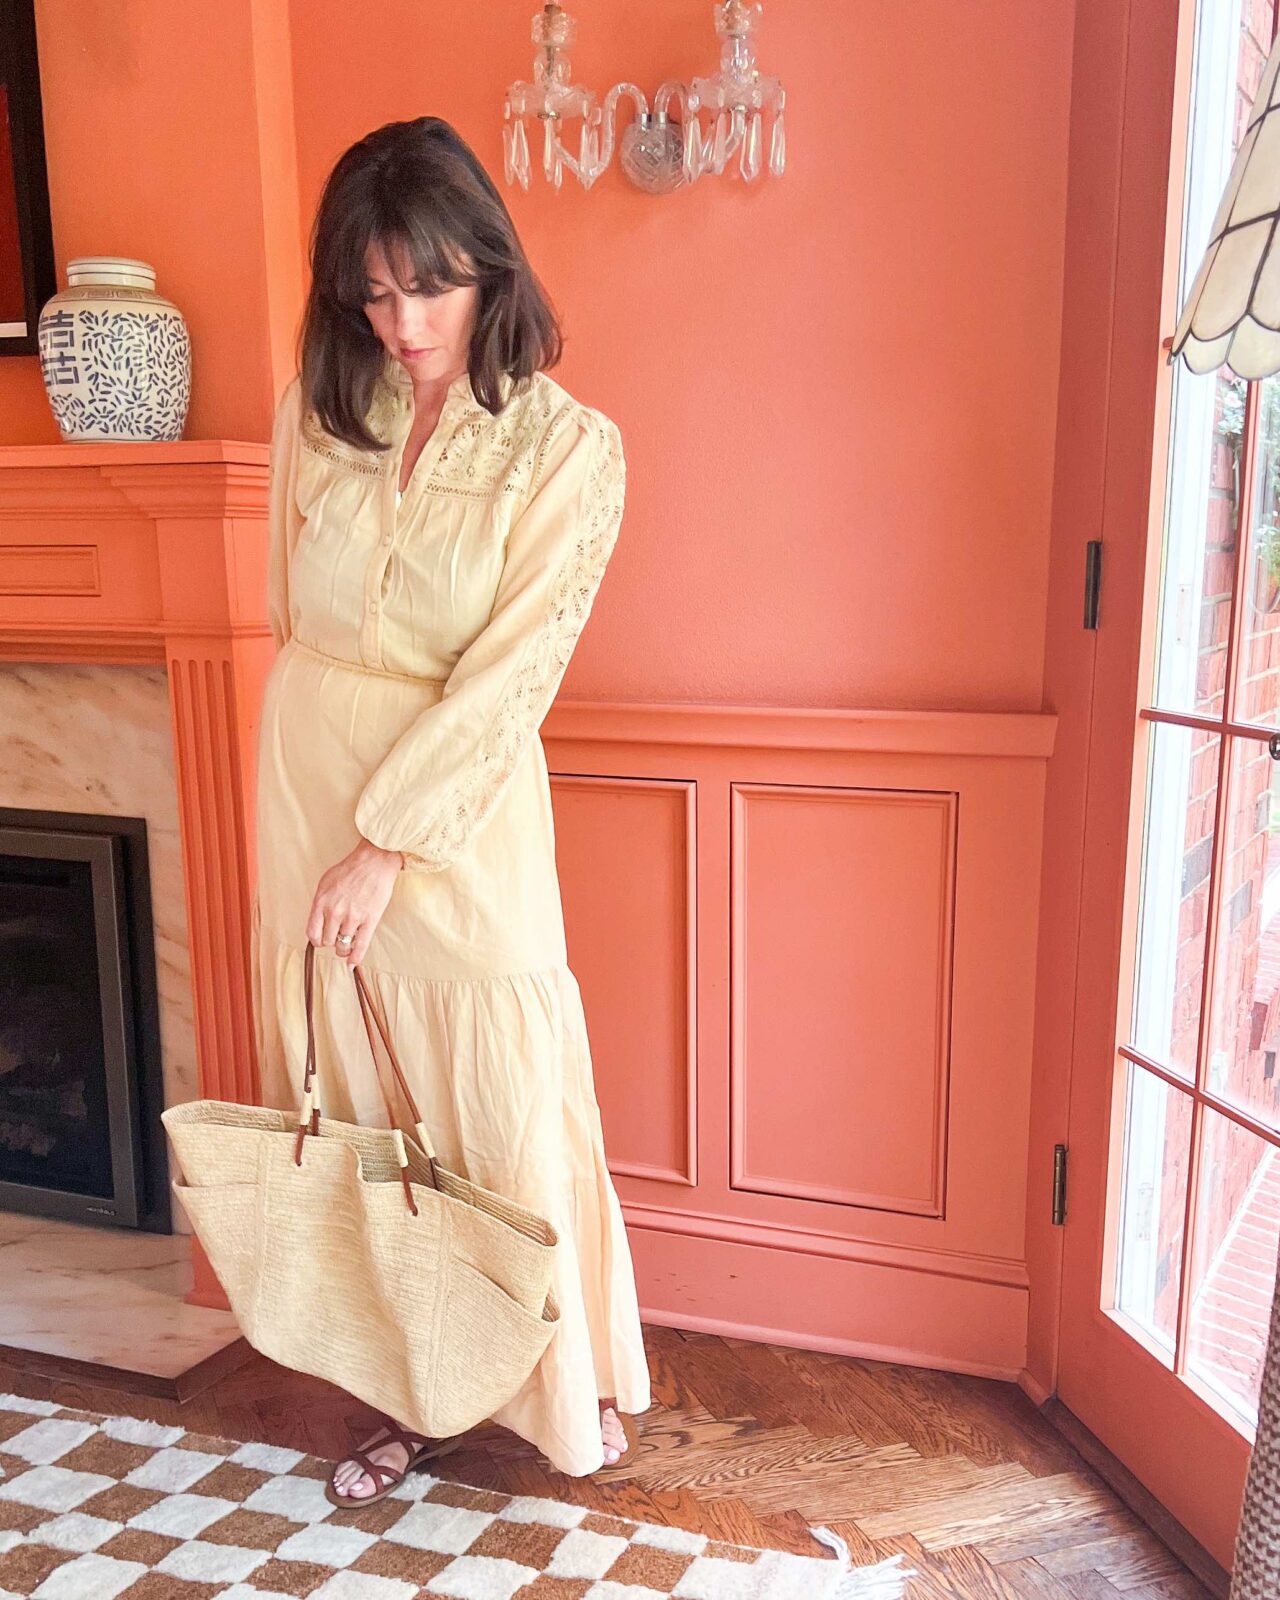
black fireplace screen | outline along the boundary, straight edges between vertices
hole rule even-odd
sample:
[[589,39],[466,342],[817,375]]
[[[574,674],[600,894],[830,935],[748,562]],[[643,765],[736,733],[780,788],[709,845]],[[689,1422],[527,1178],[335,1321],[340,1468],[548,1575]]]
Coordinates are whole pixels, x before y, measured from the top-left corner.
[[166,1231],[171,1227],[165,1145],[158,1117],[164,1105],[144,819],[25,812],[0,807],[0,1208]]
[[91,866],[86,862],[0,854],[0,1180],[110,1198],[114,1191],[108,1110],[106,1049],[100,999]]

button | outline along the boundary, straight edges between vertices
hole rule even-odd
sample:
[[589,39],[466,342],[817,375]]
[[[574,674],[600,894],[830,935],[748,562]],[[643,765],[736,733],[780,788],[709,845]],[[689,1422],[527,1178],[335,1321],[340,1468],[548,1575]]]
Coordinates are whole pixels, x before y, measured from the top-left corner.
[[369,611],[375,614],[378,608],[376,601],[370,601],[368,607]]
[[382,543],[389,546],[392,542],[392,535],[389,533],[383,535]]

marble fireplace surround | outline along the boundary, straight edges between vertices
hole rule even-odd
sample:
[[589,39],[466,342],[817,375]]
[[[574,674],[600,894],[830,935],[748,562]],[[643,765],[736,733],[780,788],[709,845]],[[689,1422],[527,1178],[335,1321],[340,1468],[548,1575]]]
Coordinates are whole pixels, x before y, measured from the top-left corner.
[[[265,614],[268,446],[224,439],[164,443],[86,443],[0,447],[0,662],[162,668],[167,685],[183,889],[190,949],[190,984],[197,1094],[252,1103],[258,1101],[248,957],[254,835],[253,784],[259,705],[274,649]],[[193,1303],[225,1308],[223,1294],[196,1241],[192,1238]]]

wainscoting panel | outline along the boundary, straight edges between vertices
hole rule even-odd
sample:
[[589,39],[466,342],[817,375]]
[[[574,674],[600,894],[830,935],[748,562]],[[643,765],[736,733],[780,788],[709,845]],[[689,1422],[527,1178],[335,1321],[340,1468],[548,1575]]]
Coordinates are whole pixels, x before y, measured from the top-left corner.
[[731,1086],[731,1185],[738,1190],[938,1217],[943,1213],[950,994],[950,953],[958,797],[954,793],[808,786],[734,784],[733,1040]]
[[685,1185],[696,1185],[696,961],[694,939],[695,786],[640,778],[559,775],[553,783],[557,847],[572,967],[584,994],[593,997],[588,1022],[599,1100],[609,1108],[608,1156],[613,1174]]
[[858,712],[560,703],[544,724],[571,961],[582,988],[609,1159],[626,1217],[647,1320],[1012,1378],[1025,1361],[1027,1276],[1023,1246],[1027,1199],[1049,1205],[1050,1174],[1028,1175],[1026,1159],[1044,774],[1056,719],[1031,713]]

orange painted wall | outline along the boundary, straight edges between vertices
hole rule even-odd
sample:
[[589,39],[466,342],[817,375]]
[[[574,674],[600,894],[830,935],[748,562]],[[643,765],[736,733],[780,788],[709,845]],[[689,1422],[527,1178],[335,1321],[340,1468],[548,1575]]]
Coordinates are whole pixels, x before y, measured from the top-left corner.
[[[790,171],[782,182],[707,181],[665,201],[645,198],[611,172],[591,191],[511,190],[507,199],[535,266],[565,318],[569,343],[558,377],[620,422],[630,466],[628,523],[596,616],[566,679],[567,696],[793,705],[1025,710],[1041,706],[1064,247],[1073,4],[999,0],[833,5],[813,0],[769,0],[763,12],[762,60],[787,85]],[[195,374],[189,436],[266,439],[274,397],[289,374],[300,248],[325,174],[345,145],[383,121],[431,112],[452,119],[500,180],[502,86],[531,72],[533,0],[374,0],[358,8],[343,0],[37,0],[58,280],[70,255],[104,251],[147,258],[192,325]],[[667,76],[710,70],[716,58],[709,0],[579,3],[578,75],[596,85],[631,78],[652,90]],[[34,357],[0,362],[0,435],[7,443],[55,440]]]

